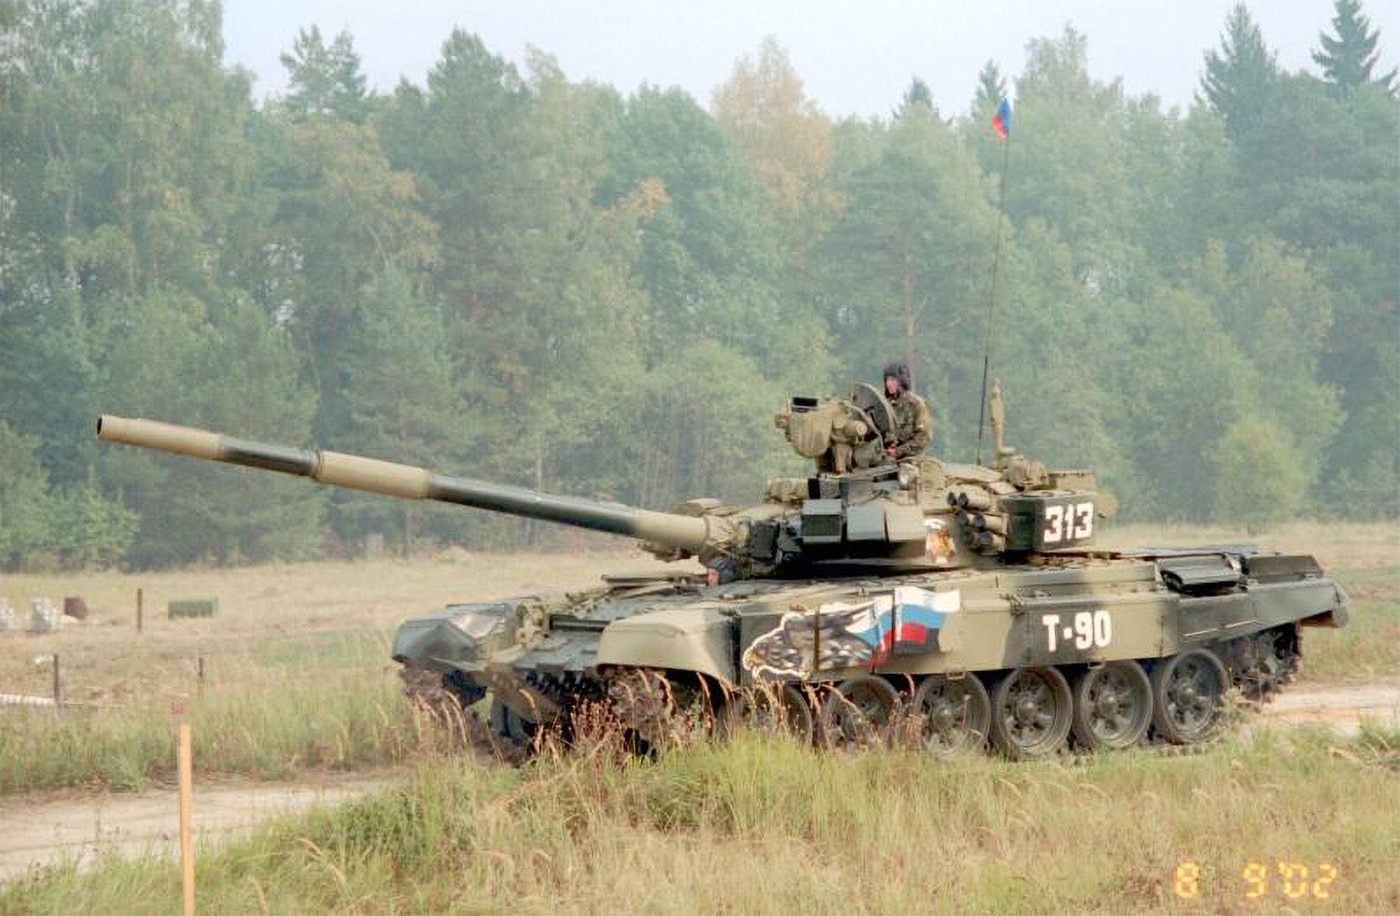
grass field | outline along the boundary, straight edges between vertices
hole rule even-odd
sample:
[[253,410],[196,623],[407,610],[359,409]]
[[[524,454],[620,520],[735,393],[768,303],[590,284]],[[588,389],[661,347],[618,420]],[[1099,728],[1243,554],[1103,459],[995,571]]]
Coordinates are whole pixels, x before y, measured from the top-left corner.
[[[65,698],[85,704],[56,717],[50,709],[16,709],[0,712],[0,794],[59,786],[84,785],[124,789],[173,777],[174,722],[187,718],[200,736],[195,765],[203,773],[242,773],[264,778],[286,778],[308,768],[348,768],[402,762],[428,740],[403,700],[390,650],[394,627],[405,618],[429,612],[448,603],[544,589],[589,587],[606,568],[654,568],[637,554],[471,556],[456,550],[441,558],[412,562],[324,563],[134,575],[117,573],[5,577],[0,594],[16,607],[26,607],[30,595],[83,595],[91,612],[90,620],[49,635],[0,634],[0,693],[52,695],[52,653],[58,653]],[[215,618],[167,619],[165,602],[182,597],[218,597],[219,613]],[[145,612],[142,633],[135,630],[135,593],[142,588]]]
[[[70,699],[176,701],[193,697],[198,657],[204,656],[208,677],[238,680],[247,672],[309,671],[389,666],[389,648],[394,628],[402,619],[427,613],[446,604],[542,590],[596,585],[600,574],[613,569],[648,569],[662,566],[638,553],[611,551],[568,555],[476,554],[451,549],[435,559],[343,563],[277,564],[245,568],[131,574],[111,572],[64,575],[8,575],[0,580],[0,595],[19,611],[27,608],[31,596],[83,596],[92,612],[92,621],[46,636],[0,635],[0,692],[50,693],[51,669],[34,661],[38,656],[59,652]],[[179,598],[218,598],[220,608],[216,618],[166,619],[166,603]],[[138,636],[134,625],[137,589],[143,591],[144,629]]]
[[[1389,913],[1400,911],[1400,840],[1393,817],[1400,800],[1400,732],[1371,732],[1345,741],[1321,732],[1290,731],[1219,745],[1200,755],[1166,758],[1147,752],[1107,753],[1077,764],[1061,761],[1015,764],[982,757],[943,762],[901,753],[826,754],[750,734],[727,746],[702,745],[655,759],[620,763],[603,747],[565,757],[545,756],[524,769],[484,768],[469,760],[425,756],[401,785],[365,799],[268,823],[250,837],[199,857],[197,879],[201,913],[405,912],[1080,913],[1181,912],[1220,913],[1294,912]],[[55,867],[0,889],[0,913],[171,913],[180,897],[179,865],[148,857],[106,860],[91,871]]]
[[[308,768],[355,769],[396,762],[412,773],[401,786],[352,804],[285,819],[199,860],[200,912],[877,912],[1400,912],[1400,732],[1374,726],[1355,739],[1296,728],[1222,742],[1192,757],[1165,757],[1149,750],[1019,764],[984,758],[935,761],[905,753],[823,754],[759,736],[621,764],[605,744],[565,757],[547,755],[521,770],[485,766],[445,751],[442,736],[407,713],[387,650],[395,623],[449,602],[594,583],[599,571],[648,567],[639,554],[477,556],[456,552],[428,561],[292,565],[160,574],[5,577],[0,594],[22,608],[30,595],[84,595],[95,619],[55,635],[0,635],[0,692],[48,693],[52,673],[41,657],[59,652],[69,696],[117,705],[85,712],[0,713],[0,793],[66,785],[128,788],[172,776],[176,718],[194,723],[199,779],[235,772],[287,779]],[[1350,627],[1306,633],[1304,680],[1359,680],[1400,675],[1400,546],[1394,526],[1297,526],[1260,540],[1272,547],[1313,552],[1354,596]],[[0,889],[0,913],[171,912],[180,898],[178,866],[153,858],[109,859],[90,871],[58,867]],[[1115,533],[1118,543],[1241,542],[1239,533],[1141,529]],[[166,620],[163,603],[176,597],[219,597],[221,613],[214,619]],[[135,634],[132,614],[136,587],[145,592],[146,632]]]

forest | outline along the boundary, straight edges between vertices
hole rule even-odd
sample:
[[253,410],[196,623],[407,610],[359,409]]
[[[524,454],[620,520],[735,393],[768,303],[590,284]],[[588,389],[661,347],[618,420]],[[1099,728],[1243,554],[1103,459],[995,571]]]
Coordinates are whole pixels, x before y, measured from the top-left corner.
[[[839,395],[904,360],[936,417],[931,453],[966,463],[978,452],[984,354],[1005,392],[1010,444],[1050,465],[1094,468],[1128,520],[1237,525],[1257,532],[1290,518],[1369,520],[1400,518],[1400,99],[1360,0],[1339,0],[1319,29],[1311,71],[1287,72],[1243,4],[1222,21],[1219,45],[1180,65],[1204,74],[1187,112],[1088,76],[1089,37],[1073,29],[1029,42],[1024,73],[1007,74],[989,60],[965,113],[943,114],[917,77],[884,117],[832,119],[819,110],[779,42],[765,40],[707,100],[655,85],[632,92],[570,79],[544,49],[515,66],[465,29],[447,34],[425,84],[370,92],[350,33],[288,36],[286,93],[256,102],[249,72],[222,63],[221,4],[207,0],[20,0],[0,5],[0,568],[163,567],[359,555],[373,537],[406,554],[447,544],[482,549],[567,545],[569,532],[477,512],[314,487],[300,481],[98,443],[92,431],[99,412],[161,419],[267,441],[365,454],[453,474],[660,509],[696,495],[753,503],[767,474],[803,472],[771,418],[792,395]],[[993,110],[1009,96],[1013,114],[1007,140],[991,128]]]

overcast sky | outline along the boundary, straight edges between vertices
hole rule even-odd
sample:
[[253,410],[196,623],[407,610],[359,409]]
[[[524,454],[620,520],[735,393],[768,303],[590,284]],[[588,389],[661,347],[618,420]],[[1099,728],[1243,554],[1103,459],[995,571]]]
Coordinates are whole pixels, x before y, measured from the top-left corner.
[[[710,0],[684,3],[659,0],[266,0],[225,0],[226,63],[241,65],[255,73],[254,95],[259,98],[285,91],[285,71],[278,61],[302,28],[318,25],[327,41],[343,30],[350,32],[372,89],[391,91],[401,77],[421,86],[453,27],[479,34],[489,50],[521,65],[528,45],[554,55],[571,81],[591,79],[630,93],[643,83],[683,87],[705,106],[741,56],[755,54],[764,36],[774,35],[786,50],[810,97],[830,116],[890,114],[915,74],[928,83],[944,116],[966,112],[974,94],[977,74],[986,61],[994,60],[1009,83],[1022,71],[1028,40],[1059,37],[1068,22],[1088,38],[1090,75],[1104,82],[1120,76],[1129,94],[1156,93],[1166,105],[1188,107],[1199,82],[1205,50],[1218,47],[1233,0],[850,0]],[[1317,71],[1310,58],[1321,31],[1332,33],[1333,0],[1249,0],[1248,7],[1284,69]],[[1389,71],[1400,59],[1400,1],[1363,0],[1362,10],[1381,33],[1381,71]]]

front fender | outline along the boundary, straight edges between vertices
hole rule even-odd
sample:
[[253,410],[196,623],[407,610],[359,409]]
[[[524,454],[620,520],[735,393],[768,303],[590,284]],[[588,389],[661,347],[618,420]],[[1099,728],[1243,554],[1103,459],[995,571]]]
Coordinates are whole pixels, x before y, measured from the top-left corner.
[[602,631],[597,656],[597,666],[645,667],[697,672],[714,678],[729,686],[736,685],[734,634],[735,628],[731,616],[717,608],[681,608],[640,614],[613,622]]

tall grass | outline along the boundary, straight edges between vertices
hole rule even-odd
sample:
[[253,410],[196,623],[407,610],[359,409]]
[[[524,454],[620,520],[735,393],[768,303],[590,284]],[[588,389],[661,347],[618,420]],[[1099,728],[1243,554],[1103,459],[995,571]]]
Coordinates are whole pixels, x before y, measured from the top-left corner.
[[1336,577],[1351,597],[1347,625],[1340,629],[1303,629],[1301,680],[1355,680],[1400,676],[1400,567],[1392,567],[1341,572]]
[[165,706],[135,704],[115,709],[63,710],[18,709],[0,716],[0,794],[60,786],[93,786],[132,790],[148,780],[173,781],[178,720],[188,720],[197,736],[195,766],[200,774],[236,773],[262,778],[283,778],[308,768],[354,768],[391,764],[406,759],[424,741],[424,733],[398,689],[397,679],[387,669],[367,674],[319,672],[240,679],[235,686],[210,690],[202,697]]
[[[941,762],[909,753],[821,754],[757,734],[625,763],[608,753],[546,754],[522,770],[483,768],[470,761],[425,757],[402,785],[354,803],[282,819],[219,851],[205,850],[197,870],[201,913],[376,912],[1113,913],[1152,911],[1255,912],[1310,906],[1352,913],[1400,912],[1400,837],[1393,825],[1400,794],[1400,732],[1374,730],[1346,742],[1319,732],[1268,733],[1247,744],[1227,742],[1196,756],[1172,758],[1137,752],[1101,755],[1079,762],[1009,763],[984,757]],[[52,912],[170,912],[180,895],[178,866],[149,858],[105,861],[89,873],[63,866],[0,891],[0,914]],[[1326,900],[1288,898],[1277,862],[1336,867]],[[1253,861],[1272,872],[1262,900],[1252,901],[1243,871]],[[1188,861],[1200,869],[1195,899],[1178,898],[1177,868]]]

